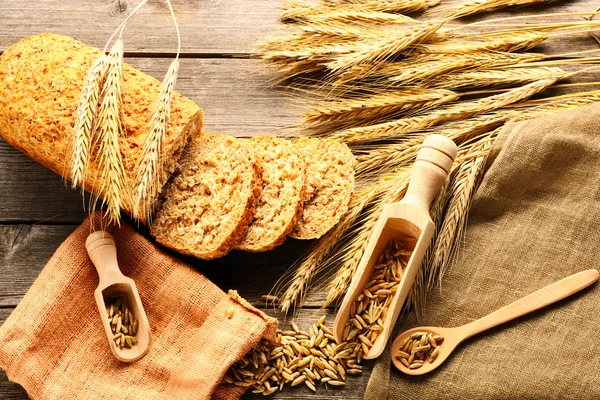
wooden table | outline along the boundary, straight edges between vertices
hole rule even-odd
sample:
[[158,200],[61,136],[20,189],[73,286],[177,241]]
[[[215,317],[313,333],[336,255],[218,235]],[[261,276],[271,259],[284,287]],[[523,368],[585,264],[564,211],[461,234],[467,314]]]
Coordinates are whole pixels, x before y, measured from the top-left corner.
[[[277,26],[278,10],[285,0],[173,0],[183,36],[183,52],[177,89],[204,108],[206,128],[210,131],[238,136],[267,135],[289,135],[302,110],[290,104],[290,96],[284,90],[267,88],[270,76],[260,61],[251,59],[248,55],[255,42],[274,32]],[[0,138],[0,321],[4,321],[19,302],[44,265],[59,245],[86,217],[79,192],[68,189],[59,177],[11,147]],[[92,46],[103,47],[111,33],[137,2],[133,0],[2,0],[0,7],[0,52],[27,35],[48,31],[72,36]],[[269,292],[276,280],[307,248],[309,243],[289,239],[281,248],[262,254],[250,254],[237,252],[214,262],[189,261],[223,289],[236,289],[256,307],[266,308],[260,296]],[[161,79],[176,48],[176,38],[164,1],[151,0],[132,21],[127,29],[124,39],[127,62],[147,73]],[[334,398],[357,399],[363,397],[372,363],[366,361],[364,373],[357,377],[350,377],[344,389],[320,388],[316,395],[304,387],[287,389],[273,398]],[[583,12],[593,10],[597,5],[593,0],[557,1],[546,7],[496,13],[493,17],[540,12]],[[595,48],[596,43],[584,34],[551,40],[540,49],[548,55]],[[310,294],[306,300],[304,307],[295,319],[300,326],[306,327],[324,313],[320,309],[324,294]],[[27,395],[19,385],[10,382],[0,370],[0,398],[26,399]],[[267,313],[276,316],[285,324],[283,315],[271,309],[264,309]],[[333,321],[333,310],[326,310],[329,323]],[[599,80],[588,76],[584,80]]]

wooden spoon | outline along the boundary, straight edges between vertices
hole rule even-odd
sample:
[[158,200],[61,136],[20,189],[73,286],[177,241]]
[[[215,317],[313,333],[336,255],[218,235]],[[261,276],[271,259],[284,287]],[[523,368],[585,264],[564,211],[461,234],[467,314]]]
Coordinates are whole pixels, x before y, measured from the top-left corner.
[[[145,355],[151,342],[151,330],[134,281],[122,274],[118,266],[116,248],[112,235],[105,231],[97,231],[89,235],[86,241],[86,247],[90,258],[97,270],[99,277],[99,284],[94,293],[98,309],[111,350],[117,359],[124,362],[131,362],[139,359]],[[120,348],[115,342],[106,310],[105,299],[117,294],[121,294],[125,296],[129,309],[138,321],[137,343],[130,348]]]
[[427,137],[423,143],[412,168],[410,182],[405,197],[399,202],[387,205],[383,210],[374,227],[368,243],[334,322],[334,336],[338,343],[343,343],[343,332],[349,318],[351,306],[369,280],[373,267],[385,249],[389,247],[393,240],[414,238],[416,243],[401,280],[390,306],[383,328],[370,350],[363,358],[368,359],[376,358],[383,352],[404,302],[411,288],[434,231],[434,226],[429,213],[431,203],[446,180],[457,153],[457,148],[453,141],[444,136],[435,134]]
[[[519,317],[547,306],[565,298],[589,286],[598,280],[599,274],[596,269],[589,269],[570,276],[543,288],[513,303],[469,324],[453,328],[429,327],[420,327],[411,329],[400,334],[393,343],[391,348],[393,364],[403,373],[411,375],[422,375],[432,371],[441,365],[461,342],[479,333]],[[418,332],[430,333],[434,335],[440,335],[444,338],[439,347],[439,353],[433,362],[426,361],[420,368],[410,369],[400,362],[399,358],[395,356],[409,336]]]

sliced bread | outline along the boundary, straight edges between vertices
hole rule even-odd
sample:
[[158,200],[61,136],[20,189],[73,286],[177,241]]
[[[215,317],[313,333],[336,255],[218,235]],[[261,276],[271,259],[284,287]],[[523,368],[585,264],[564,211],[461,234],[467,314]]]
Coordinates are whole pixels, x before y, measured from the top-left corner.
[[224,256],[244,238],[254,213],[254,207],[260,195],[261,183],[261,170],[256,158],[240,140],[224,135],[204,134],[193,139],[186,149],[173,179],[168,183],[165,194],[166,200],[161,204],[151,228],[151,234],[160,243],[179,252],[207,260]]
[[302,211],[303,202],[304,184],[306,173],[306,163],[297,146],[285,139],[274,137],[255,137],[246,141],[246,145],[255,153],[262,166],[262,186],[261,195],[255,210],[254,218],[245,237],[236,248],[242,250],[254,252],[260,252],[269,250],[283,243],[286,237],[294,227]]
[[302,213],[290,236],[299,239],[311,239],[321,237],[335,225],[347,211],[354,187],[354,157],[349,148],[344,144],[331,139],[307,138],[300,138],[294,143],[305,157],[307,167],[305,189],[305,199]]

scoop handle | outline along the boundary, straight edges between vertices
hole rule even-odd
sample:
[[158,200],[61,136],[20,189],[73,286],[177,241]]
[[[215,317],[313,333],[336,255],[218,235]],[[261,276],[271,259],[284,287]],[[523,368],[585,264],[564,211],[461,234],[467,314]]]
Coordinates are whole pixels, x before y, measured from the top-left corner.
[[106,287],[113,283],[122,281],[124,277],[119,268],[117,260],[117,255],[115,242],[111,234],[105,231],[96,231],[89,235],[86,241],[86,247],[88,254],[98,273],[101,287]]
[[480,319],[461,327],[464,331],[465,339],[491,328],[547,306],[572,295],[589,286],[598,280],[599,274],[596,269],[590,269],[575,274],[547,286]]
[[457,146],[453,141],[445,136],[436,134],[432,134],[425,139],[417,155],[416,161],[411,170],[411,176],[408,188],[402,202],[412,204],[423,210],[428,216],[430,206],[433,200],[446,180],[450,171],[457,154]]

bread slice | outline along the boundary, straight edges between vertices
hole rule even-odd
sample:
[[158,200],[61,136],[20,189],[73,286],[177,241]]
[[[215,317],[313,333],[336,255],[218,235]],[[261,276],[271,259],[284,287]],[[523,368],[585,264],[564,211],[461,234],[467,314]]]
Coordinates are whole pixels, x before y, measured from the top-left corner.
[[150,232],[158,242],[176,251],[208,260],[224,256],[240,242],[245,235],[254,213],[254,207],[260,195],[261,183],[261,175],[260,166],[256,158],[240,140],[224,135],[204,134],[199,137],[194,138],[186,148],[173,179],[167,185],[164,202],[160,206]]
[[298,222],[289,236],[299,239],[311,239],[321,237],[335,225],[347,211],[354,187],[354,157],[349,148],[344,144],[331,139],[309,138],[300,138],[294,143],[305,157],[307,165],[307,175],[305,187],[305,200],[303,206],[303,211]]
[[246,236],[236,248],[252,252],[260,252],[269,250],[283,243],[295,225],[302,212],[304,187],[306,172],[306,163],[298,148],[290,141],[275,137],[255,137],[246,141],[247,146],[255,153],[262,166],[262,188],[261,195],[255,210],[254,219],[250,225]]

